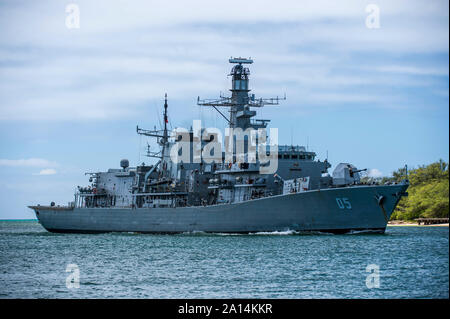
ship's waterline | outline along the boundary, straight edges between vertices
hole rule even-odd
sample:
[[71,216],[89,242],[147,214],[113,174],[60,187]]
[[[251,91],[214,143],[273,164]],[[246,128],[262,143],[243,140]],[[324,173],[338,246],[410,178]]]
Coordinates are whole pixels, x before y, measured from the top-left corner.
[[[161,208],[99,208],[83,209],[73,208],[69,209],[34,206],[38,219],[43,226],[50,231],[59,232],[115,232],[176,233],[194,231],[239,233],[281,231],[291,230],[300,231],[318,231],[338,233],[348,232],[354,230],[372,230],[383,232],[390,216],[399,198],[396,194],[404,191],[408,185],[395,185],[374,187],[364,186],[312,191],[294,194],[281,195],[228,205],[215,205],[203,207]],[[350,203],[351,208],[340,208],[338,202],[341,197]],[[375,199],[376,195],[387,197],[381,208]],[[366,198],[372,198],[371,203],[364,202]]]

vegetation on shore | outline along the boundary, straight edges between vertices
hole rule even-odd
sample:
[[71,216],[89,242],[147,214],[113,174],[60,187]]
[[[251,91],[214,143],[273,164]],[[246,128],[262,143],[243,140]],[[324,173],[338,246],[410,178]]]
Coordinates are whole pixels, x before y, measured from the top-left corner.
[[[417,218],[440,218],[449,216],[449,176],[448,163],[441,161],[419,167],[408,171],[408,177],[410,184],[408,191],[409,196],[402,198],[391,216],[391,220],[413,220]],[[405,167],[393,172],[392,177],[385,177],[375,180],[381,184],[393,182],[399,182],[405,178],[406,172]]]

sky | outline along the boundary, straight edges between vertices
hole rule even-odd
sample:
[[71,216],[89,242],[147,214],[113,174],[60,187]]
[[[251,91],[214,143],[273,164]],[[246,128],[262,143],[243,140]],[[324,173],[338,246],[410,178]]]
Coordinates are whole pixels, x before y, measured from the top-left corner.
[[371,176],[388,176],[399,167],[425,165],[442,159],[449,162],[449,5],[448,0],[334,1],[250,1],[208,1],[200,0],[178,1],[82,1],[0,0],[0,219],[35,218],[27,205],[56,203],[64,205],[72,200],[76,185],[88,185],[88,179],[83,173],[118,168],[121,158],[129,158],[131,166],[152,160],[144,156],[147,141],[136,134],[136,125],[149,129],[160,125],[164,94],[168,93],[170,127],[191,127],[193,119],[200,119],[206,127],[224,128],[226,124],[214,110],[196,105],[197,97],[210,98],[229,93],[230,84],[228,59],[232,56],[252,57],[250,88],[257,97],[287,96],[279,105],[257,109],[258,118],[271,120],[269,127],[278,128],[279,144],[306,145],[323,161],[327,156],[334,168],[339,162],[349,162],[360,168],[368,168]]

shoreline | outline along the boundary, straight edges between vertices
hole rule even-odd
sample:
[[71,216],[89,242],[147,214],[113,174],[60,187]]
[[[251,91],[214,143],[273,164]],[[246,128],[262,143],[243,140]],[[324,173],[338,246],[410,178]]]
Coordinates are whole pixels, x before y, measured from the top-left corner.
[[436,224],[424,225],[425,224],[418,225],[418,223],[413,221],[408,221],[394,220],[388,222],[387,226],[393,226],[397,227],[402,226],[408,226],[427,227],[449,227],[449,223]]

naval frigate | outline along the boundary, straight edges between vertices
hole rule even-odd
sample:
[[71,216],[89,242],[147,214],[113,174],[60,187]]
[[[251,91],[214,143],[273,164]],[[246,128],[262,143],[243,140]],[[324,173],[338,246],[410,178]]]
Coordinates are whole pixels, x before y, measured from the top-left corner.
[[[189,129],[168,129],[168,108],[167,93],[164,101],[163,125],[158,129],[149,130],[136,127],[137,134],[156,140],[159,149],[153,151],[148,147],[146,156],[156,159],[154,164],[141,164],[131,168],[127,159],[120,160],[120,167],[102,172],[85,173],[89,176],[89,184],[85,187],[77,186],[74,199],[66,206],[52,204],[31,206],[42,226],[51,232],[86,233],[119,232],[164,233],[204,232],[227,233],[248,233],[286,231],[314,231],[336,233],[346,233],[355,231],[384,232],[391,214],[409,186],[407,176],[399,183],[380,184],[363,182],[360,173],[364,171],[349,163],[338,163],[331,175],[327,172],[331,165],[326,158],[323,162],[315,158],[316,154],[303,146],[287,145],[278,145],[272,135],[269,139],[266,130],[269,120],[252,118],[257,115],[254,109],[269,105],[277,105],[286,98],[256,98],[249,88],[249,66],[254,61],[246,58],[230,58],[231,68],[231,96],[224,96],[214,99],[196,99],[200,107],[212,107],[224,118],[228,125],[225,137],[225,151],[221,151],[221,132],[204,128],[198,123]],[[229,116],[223,114],[223,108],[228,108]]]

